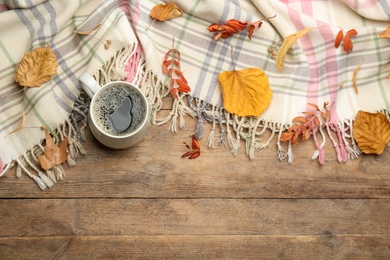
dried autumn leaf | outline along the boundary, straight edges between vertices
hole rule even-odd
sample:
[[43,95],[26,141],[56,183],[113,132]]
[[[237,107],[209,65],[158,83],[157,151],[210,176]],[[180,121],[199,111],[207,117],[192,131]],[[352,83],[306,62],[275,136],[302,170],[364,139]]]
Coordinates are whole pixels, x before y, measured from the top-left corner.
[[54,141],[47,129],[46,130],[46,144],[43,155],[38,155],[41,167],[45,170],[49,170],[53,167],[62,163],[67,159],[68,155],[67,149],[68,139],[66,136],[58,148]]
[[24,127],[25,121],[25,114],[23,110],[22,113],[22,119],[20,125],[15,129],[9,133],[7,134],[9,135],[14,133],[18,131]]
[[101,25],[102,24],[98,24],[90,30],[88,31],[81,31],[73,30],[73,32],[81,35],[88,35],[99,28]]
[[354,89],[356,94],[358,94],[358,89],[356,81],[357,74],[360,69],[362,65],[362,63],[361,61],[357,67],[356,67],[354,71],[352,80]]
[[390,38],[390,26],[387,26],[386,30],[378,34],[379,37],[384,38]]
[[344,44],[343,49],[345,53],[348,53],[352,51],[353,49],[353,43],[351,39],[351,37],[353,37],[357,35],[358,33],[355,29],[351,29],[346,32],[345,35],[343,29],[340,29],[335,39],[335,48],[337,49],[340,45],[343,40],[344,40]]
[[171,3],[163,4],[158,4],[153,7],[150,13],[150,17],[152,17],[154,19],[161,21],[163,21],[171,19],[178,17],[182,15],[182,11],[174,4],[170,2]]
[[240,70],[226,71],[219,74],[218,79],[222,88],[223,102],[224,109],[229,112],[241,116],[259,116],[267,109],[270,104],[272,96],[272,92],[269,86],[268,78],[262,70],[257,68],[246,68],[248,69]]
[[374,114],[369,112],[359,111],[356,117],[355,121],[353,125],[353,134],[356,141],[360,150],[364,153],[369,154],[382,154],[386,146],[390,140],[390,123],[387,118],[384,114],[379,112]]
[[51,79],[53,75],[57,74],[57,70],[58,64],[57,59],[53,51],[52,51],[49,46],[42,48],[38,47],[32,51],[27,52],[22,59],[18,65],[15,77],[15,81],[22,86],[27,87],[38,87],[45,83]]
[[285,57],[287,53],[287,52],[294,43],[300,38],[305,35],[314,28],[308,27],[286,37],[283,42],[282,46],[280,48],[277,53],[276,60],[276,67],[278,72],[280,72],[283,70]]
[[341,43],[344,37],[344,35],[343,30],[340,30],[337,35],[335,39],[335,48],[337,49]]
[[[192,138],[192,150],[183,154],[182,157],[182,158],[187,157],[189,157],[189,159],[194,159],[200,156],[200,144],[197,138],[193,135]],[[188,149],[191,149],[189,145],[185,142],[183,142]]]

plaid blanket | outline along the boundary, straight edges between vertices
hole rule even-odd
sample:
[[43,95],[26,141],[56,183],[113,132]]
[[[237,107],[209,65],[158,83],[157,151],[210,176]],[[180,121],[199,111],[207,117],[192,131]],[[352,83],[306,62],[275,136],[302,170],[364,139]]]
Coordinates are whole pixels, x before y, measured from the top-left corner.
[[[81,145],[83,137],[83,128],[86,122],[86,101],[80,93],[81,88],[78,79],[79,75],[86,71],[97,77],[101,82],[125,78],[128,61],[133,57],[138,47],[135,35],[132,31],[128,16],[129,12],[127,1],[108,0],[102,1],[91,0],[69,1],[55,0],[51,1],[37,0],[19,0],[15,1],[1,1],[0,6],[0,144],[0,176],[5,174],[16,164],[18,176],[24,172],[34,179],[42,189],[53,186],[54,182],[63,178],[63,170],[60,164],[46,173],[40,168],[37,159],[37,154],[43,153],[43,141],[46,133],[39,127],[44,126],[51,132],[57,143],[67,136],[69,141],[69,152],[68,163],[73,166],[75,157],[84,152]],[[14,79],[16,68],[25,53],[39,47],[49,46],[56,56],[59,64],[56,75],[48,82],[37,88],[26,88],[21,92],[22,87],[17,84]],[[88,35],[78,35],[72,31],[88,31],[98,24],[102,24],[97,30]],[[25,120],[23,128],[16,132],[11,134],[22,123],[22,111],[25,115]],[[107,50],[103,44],[107,40],[111,40],[111,44]]]
[[[139,85],[148,97],[152,110],[151,120],[158,125],[169,123],[169,129],[174,132],[184,125],[184,115],[191,114],[198,122],[194,133],[199,138],[207,138],[208,147],[226,143],[233,153],[239,151],[241,140],[245,140],[245,152],[253,159],[256,151],[262,151],[276,138],[279,159],[292,162],[293,157],[291,143],[280,143],[280,136],[291,124],[291,120],[302,112],[312,110],[311,103],[321,106],[325,102],[331,103],[332,125],[327,134],[321,131],[322,140],[318,147],[323,147],[328,141],[334,146],[340,163],[360,155],[352,135],[352,123],[359,110],[374,112],[381,111],[389,115],[390,82],[386,77],[390,72],[390,40],[379,38],[378,33],[384,31],[389,23],[390,5],[388,1],[359,1],[347,0],[329,1],[309,0],[305,1],[287,0],[226,0],[222,1],[202,0],[172,0],[184,12],[181,17],[162,22],[153,20],[149,14],[154,5],[165,2],[154,0],[82,0],[76,1],[46,0],[4,0],[0,5],[0,176],[5,174],[15,165],[19,176],[23,171],[34,179],[42,189],[52,186],[56,180],[63,178],[63,171],[60,165],[46,172],[38,166],[36,156],[44,151],[42,144],[45,134],[39,127],[46,126],[59,143],[67,135],[69,139],[69,164],[74,165],[74,157],[83,153],[81,143],[86,120],[87,101],[80,89],[78,77],[84,71],[91,73],[102,83],[113,80],[125,79]],[[236,69],[255,67],[262,69],[268,77],[273,95],[270,107],[259,117],[239,117],[224,111],[218,76],[221,72],[233,69],[230,52],[233,45]],[[24,89],[21,93],[16,93],[21,87],[14,82],[15,69],[26,51],[49,45],[59,61],[58,73],[48,82],[38,88]],[[169,78],[162,73],[161,66],[166,52],[172,48],[173,38],[175,47],[181,54],[181,68],[191,88],[190,94],[181,94],[174,101],[172,112],[165,118],[159,118],[158,112],[165,96],[170,95]],[[253,22],[263,18],[274,17],[254,31],[251,41],[245,31],[235,34],[228,38],[215,41],[212,34],[206,28],[213,23],[223,24],[230,19]],[[316,28],[295,43],[287,54],[284,69],[281,73],[277,72],[274,58],[269,49],[277,50],[285,37],[307,27]],[[340,29],[348,30],[354,28],[359,34],[353,38],[354,50],[348,54],[334,47],[334,39]],[[354,92],[351,76],[358,64],[362,64],[357,79],[359,95]],[[88,35],[76,35],[73,30],[88,31],[100,22],[102,27]],[[24,128],[12,134],[8,134],[20,125],[23,111],[26,116]],[[203,126],[206,122],[212,124],[212,131],[205,134]],[[103,48],[106,40],[113,41],[109,49]],[[312,158],[317,158],[321,151],[316,150]]]
[[[359,110],[389,112],[390,82],[386,77],[390,71],[390,40],[378,37],[378,33],[384,31],[389,24],[390,5],[388,1],[357,1],[347,0],[329,1],[263,0],[187,1],[181,0],[171,1],[184,11],[181,17],[162,22],[155,21],[148,31],[144,29],[153,21],[149,14],[153,6],[159,2],[152,0],[130,0],[133,23],[146,55],[146,68],[165,84],[167,77],[161,73],[161,63],[165,54],[172,47],[172,38],[175,38],[175,47],[181,54],[182,59],[181,66],[191,88],[189,103],[199,121],[196,134],[199,138],[203,137],[203,122],[208,121],[214,125],[207,144],[212,147],[216,143],[227,143],[234,153],[239,149],[241,139],[246,140],[246,152],[253,159],[255,152],[264,150],[276,134],[279,138],[281,134],[290,124],[293,118],[313,109],[308,103],[316,104],[321,108],[325,101],[335,105],[331,106],[332,119],[332,128],[327,139],[323,133],[323,142],[318,145],[321,149],[328,140],[336,147],[336,151],[340,161],[345,161],[349,158],[354,158],[359,154],[359,150],[351,137],[353,119]],[[230,54],[231,45],[234,47],[234,57],[236,69],[252,67],[262,68],[268,77],[273,94],[270,107],[264,114],[257,118],[239,118],[224,111],[218,77],[221,72],[233,69]],[[261,28],[255,30],[250,41],[245,30],[226,39],[213,40],[213,35],[206,28],[213,23],[223,24],[230,19],[253,22],[266,17],[275,17],[264,22]],[[277,50],[284,38],[306,27],[316,28],[293,45],[287,54],[284,70],[280,73],[276,71],[275,60],[268,50],[273,48]],[[352,53],[344,53],[342,48],[335,49],[334,41],[340,28],[346,31],[353,28],[357,30],[358,35],[352,39],[354,45]],[[277,141],[279,159],[293,160],[291,145],[286,146]],[[184,109],[179,98],[175,111],[169,116],[173,121],[170,129],[176,130],[175,119],[179,118],[188,111]],[[352,76],[355,68],[362,63],[356,82],[359,87],[359,95],[353,91]],[[264,135],[266,128],[273,132],[270,139]],[[220,125],[221,134],[216,137],[214,129]]]

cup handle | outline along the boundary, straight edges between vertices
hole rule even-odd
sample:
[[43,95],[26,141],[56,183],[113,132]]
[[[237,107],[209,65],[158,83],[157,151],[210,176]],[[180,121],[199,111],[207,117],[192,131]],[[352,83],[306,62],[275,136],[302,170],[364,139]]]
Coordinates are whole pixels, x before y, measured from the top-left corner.
[[79,80],[83,89],[88,95],[91,99],[95,93],[100,89],[100,85],[99,84],[91,75],[86,72],[84,72],[79,78]]

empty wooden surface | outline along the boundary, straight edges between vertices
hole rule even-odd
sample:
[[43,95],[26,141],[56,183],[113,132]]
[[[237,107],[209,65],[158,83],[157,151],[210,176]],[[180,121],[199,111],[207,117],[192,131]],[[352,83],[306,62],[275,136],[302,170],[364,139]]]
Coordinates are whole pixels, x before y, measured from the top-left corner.
[[[124,150],[112,150],[101,146],[87,130],[87,140],[84,145],[87,155],[78,158],[76,166],[69,168],[65,165],[66,179],[57,183],[52,189],[43,191],[28,177],[24,175],[18,179],[12,171],[0,180],[0,259],[94,259],[98,258],[147,259],[159,258],[164,259],[390,259],[390,155],[388,150],[381,156],[364,156],[344,164],[339,164],[331,147],[326,148],[326,164],[322,166],[309,159],[314,149],[312,142],[297,145],[294,150],[295,161],[291,164],[277,160],[275,141],[252,161],[246,156],[243,142],[237,156],[232,155],[226,147],[206,148],[206,137],[200,141],[203,149],[200,157],[194,160],[183,159],[180,155],[187,151],[182,141],[191,142],[190,136],[195,128],[195,121],[187,116],[185,128],[174,134],[168,131],[168,126],[152,126],[144,140],[135,147]],[[205,124],[206,134],[211,127]]]

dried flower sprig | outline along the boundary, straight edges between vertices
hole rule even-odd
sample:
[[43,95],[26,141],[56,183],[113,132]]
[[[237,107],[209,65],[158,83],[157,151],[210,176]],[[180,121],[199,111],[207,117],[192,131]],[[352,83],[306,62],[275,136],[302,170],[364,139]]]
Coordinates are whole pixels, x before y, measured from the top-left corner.
[[337,49],[340,45],[343,40],[344,42],[343,49],[345,53],[347,53],[352,52],[353,48],[353,43],[351,39],[351,37],[353,37],[357,35],[358,33],[355,29],[351,29],[346,32],[342,29],[340,29],[335,39],[335,48]]
[[220,38],[224,39],[229,37],[233,34],[237,33],[245,29],[249,30],[248,31],[248,38],[251,39],[255,28],[259,28],[262,26],[263,22],[276,17],[276,14],[275,16],[269,17],[253,22],[243,22],[236,19],[232,19],[228,20],[225,24],[219,25],[221,24],[215,23],[211,24],[207,29],[211,32],[217,33],[214,37],[215,42],[216,41]]
[[312,158],[313,159],[319,158],[320,165],[324,163],[324,157],[323,144],[319,144],[316,134],[319,130],[323,136],[322,128],[326,126],[329,127],[329,122],[331,118],[330,106],[328,102],[324,102],[322,111],[316,104],[308,103],[308,105],[314,107],[316,112],[306,111],[308,112],[303,112],[304,116],[297,116],[291,121],[295,124],[288,128],[288,130],[281,135],[280,141],[290,141],[292,145],[296,143],[301,135],[302,142],[307,141],[312,135],[317,148],[317,149]]
[[182,155],[182,158],[187,157],[190,159],[194,159],[200,156],[200,144],[194,134],[192,137],[192,143],[191,147],[185,142],[183,142],[187,148],[191,150],[192,151],[187,152]]
[[191,89],[188,84],[188,83],[181,70],[180,59],[180,53],[174,46],[174,37],[172,40],[172,47],[166,54],[164,58],[163,65],[163,74],[165,74],[169,75],[170,79],[171,87],[171,94],[172,94],[174,98],[178,98],[178,92],[182,92],[187,93],[191,91]]

